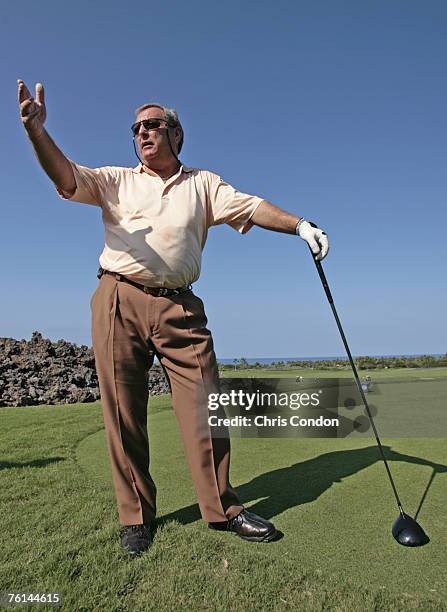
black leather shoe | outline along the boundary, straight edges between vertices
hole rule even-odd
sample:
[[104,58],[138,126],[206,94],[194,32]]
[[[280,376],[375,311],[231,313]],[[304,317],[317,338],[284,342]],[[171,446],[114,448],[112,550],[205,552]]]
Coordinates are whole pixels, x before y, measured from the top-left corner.
[[152,539],[150,525],[146,524],[141,524],[137,525],[124,526],[121,533],[121,545],[130,555],[138,555],[146,551],[152,543]]
[[256,542],[268,542],[275,538],[277,534],[275,526],[270,522],[257,515],[244,509],[240,514],[227,522],[219,523],[209,523],[209,528],[217,530],[230,531],[235,533],[245,540]]

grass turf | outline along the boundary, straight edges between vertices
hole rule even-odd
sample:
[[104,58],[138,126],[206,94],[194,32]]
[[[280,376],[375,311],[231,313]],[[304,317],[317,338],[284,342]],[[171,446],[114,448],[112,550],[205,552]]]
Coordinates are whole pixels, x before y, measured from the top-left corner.
[[[275,378],[284,376],[289,377],[303,376],[305,378],[313,377],[332,378],[336,377],[345,378],[353,378],[352,371],[348,361],[343,367],[322,370],[307,368],[290,368],[288,367],[275,369],[274,367],[262,368],[226,369],[221,371],[221,376],[226,377],[239,377],[243,378],[258,377],[271,377]],[[438,367],[436,368],[394,368],[363,370],[359,370],[358,372],[361,379],[370,376],[375,380],[393,379],[422,380],[429,378],[447,378],[447,367]]]
[[[389,533],[397,512],[385,473],[372,439],[233,439],[232,480],[246,506],[274,521],[285,537],[266,546],[247,543],[233,535],[209,531],[200,518],[169,397],[152,399],[148,426],[151,433],[151,470],[159,488],[158,528],[152,548],[139,559],[129,559],[119,547],[117,517],[99,404],[3,409],[0,413],[2,459],[0,463],[2,546],[0,552],[0,591],[63,592],[65,610],[172,610],[176,609],[257,610],[305,609],[310,610],[446,610],[446,534],[444,518],[446,449],[444,438],[384,439],[390,462],[407,513],[416,514],[433,541],[419,550],[400,547]],[[439,473],[431,480],[433,464]]]

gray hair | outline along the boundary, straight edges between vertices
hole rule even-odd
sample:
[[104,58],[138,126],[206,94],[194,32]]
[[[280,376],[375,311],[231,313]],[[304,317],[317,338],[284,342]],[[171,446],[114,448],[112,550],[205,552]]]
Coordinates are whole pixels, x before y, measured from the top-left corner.
[[138,107],[135,111],[135,116],[137,117],[141,111],[154,107],[159,108],[164,112],[164,118],[170,127],[179,127],[181,132],[180,139],[178,143],[178,147],[177,154],[180,154],[183,145],[184,139],[184,134],[182,126],[179,119],[178,114],[176,110],[172,108],[168,108],[160,104],[156,103],[148,103]]

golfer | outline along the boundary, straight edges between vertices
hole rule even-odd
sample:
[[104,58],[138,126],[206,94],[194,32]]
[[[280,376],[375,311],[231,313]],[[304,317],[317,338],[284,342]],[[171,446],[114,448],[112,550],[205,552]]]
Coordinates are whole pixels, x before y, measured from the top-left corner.
[[244,509],[229,481],[230,444],[227,432],[211,432],[208,422],[207,396],[219,390],[217,363],[203,303],[190,288],[200,275],[201,256],[210,226],[226,223],[243,234],[254,225],[275,231],[298,235],[308,243],[317,259],[323,259],[329,249],[325,233],[312,224],[275,206],[259,197],[241,193],[212,172],[184,166],[178,159],[183,143],[183,130],[176,111],[157,104],[146,104],[137,109],[132,131],[135,151],[140,161],[136,168],[113,167],[87,168],[70,161],[55,144],[44,127],[46,112],[43,86],[38,82],[34,98],[22,80],[18,80],[18,94],[21,119],[41,166],[55,185],[62,198],[100,207],[105,228],[105,247],[100,257],[99,284],[91,300],[93,346],[102,401],[104,421],[120,522],[122,547],[132,554],[138,554],[150,547],[156,511],[156,487],[149,471],[149,447],[147,429],[148,373],[156,354],[164,369],[171,389],[173,407],[178,421],[202,516],[211,528],[234,532],[247,541],[270,541],[277,533],[272,523]]

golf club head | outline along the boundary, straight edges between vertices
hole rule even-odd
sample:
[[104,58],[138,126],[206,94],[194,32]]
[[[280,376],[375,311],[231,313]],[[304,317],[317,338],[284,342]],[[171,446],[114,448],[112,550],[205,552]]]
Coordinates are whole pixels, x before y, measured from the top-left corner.
[[402,512],[394,522],[392,528],[392,535],[399,544],[412,547],[421,546],[430,542],[429,538],[420,525],[413,518]]

